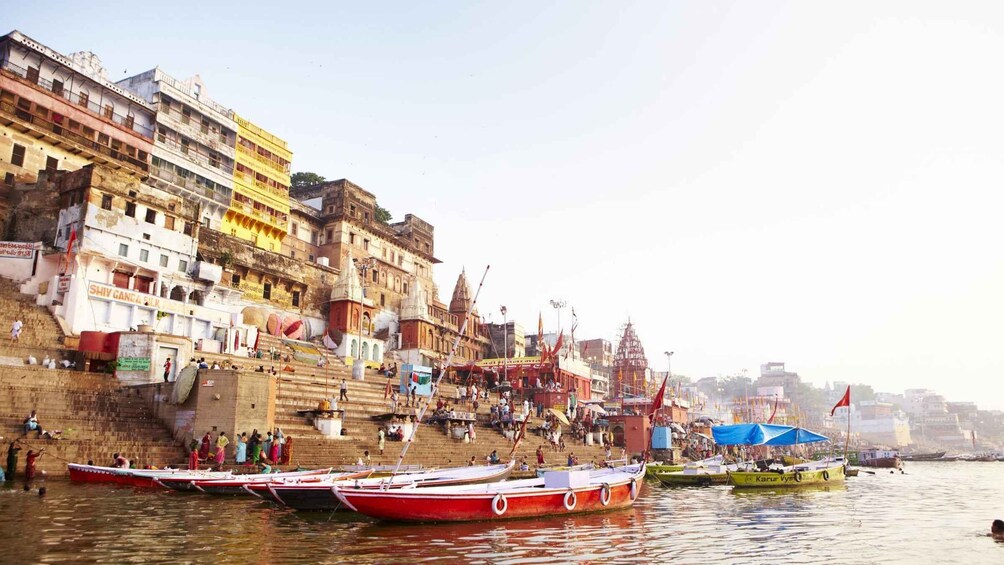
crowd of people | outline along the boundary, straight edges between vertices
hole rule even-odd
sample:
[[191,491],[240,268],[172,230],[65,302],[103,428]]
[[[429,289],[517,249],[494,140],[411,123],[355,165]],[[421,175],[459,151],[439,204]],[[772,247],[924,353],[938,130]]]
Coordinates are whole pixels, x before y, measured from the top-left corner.
[[[289,465],[292,458],[294,438],[283,433],[281,428],[276,427],[274,432],[268,430],[264,436],[255,428],[250,434],[244,432],[236,438],[233,450],[233,460],[235,465]],[[206,432],[200,441],[193,439],[189,446],[189,468],[193,470],[204,464],[210,464],[214,470],[220,470],[227,461],[227,449],[231,442],[224,432],[220,432],[214,441],[210,432]]]

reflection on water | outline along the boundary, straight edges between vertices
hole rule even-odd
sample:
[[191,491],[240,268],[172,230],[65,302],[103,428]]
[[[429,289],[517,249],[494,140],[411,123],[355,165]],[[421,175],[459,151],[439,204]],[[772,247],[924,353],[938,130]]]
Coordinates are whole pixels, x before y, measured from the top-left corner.
[[216,498],[178,492],[49,481],[47,497],[21,491],[22,482],[0,489],[0,531],[19,541],[0,552],[0,561],[14,563],[58,562],[153,563],[203,562],[228,563],[410,563],[449,560],[501,563],[614,562],[669,560],[686,563],[807,563],[1004,563],[1004,545],[987,536],[991,519],[1004,516],[1004,463],[912,463],[905,475],[880,473],[849,478],[847,483],[787,490],[738,491],[725,487],[671,490],[649,482],[633,508],[600,514],[495,523],[411,525],[377,523],[351,513],[295,513],[249,498]]

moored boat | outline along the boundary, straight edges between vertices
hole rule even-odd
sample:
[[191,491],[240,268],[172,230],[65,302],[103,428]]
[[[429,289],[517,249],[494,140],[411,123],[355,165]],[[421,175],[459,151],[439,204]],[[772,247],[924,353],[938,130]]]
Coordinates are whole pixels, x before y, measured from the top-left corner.
[[[515,460],[507,464],[451,468],[421,473],[412,473],[382,478],[359,479],[336,481],[290,481],[283,483],[267,483],[266,488],[270,494],[268,498],[297,510],[308,511],[331,511],[343,506],[335,492],[338,488],[357,490],[371,490],[412,488],[487,483],[503,481],[510,475],[515,465]],[[250,489],[259,492],[257,484]]]
[[739,469],[737,464],[724,464],[724,458],[720,455],[711,458],[682,465],[678,471],[664,471],[656,470],[650,474],[665,486],[706,486],[716,484],[725,484],[728,472]]
[[878,468],[901,468],[902,462],[897,451],[872,448],[874,449],[866,449],[859,452],[858,461],[857,465]]
[[730,472],[728,482],[738,488],[791,487],[813,485],[819,485],[842,482],[845,478],[845,468],[842,463],[830,461],[821,461],[817,462],[809,462],[793,466],[783,467],[776,469]]
[[158,486],[153,479],[158,476],[167,476],[179,473],[190,473],[187,471],[172,469],[154,470],[121,468],[69,463],[68,468],[70,480],[76,482],[99,483],[108,483],[142,487],[153,487]]
[[233,478],[235,476],[228,471],[188,471],[169,475],[152,477],[154,483],[160,486],[174,490],[181,491],[196,491],[195,482],[200,480]]
[[206,494],[229,495],[249,494],[248,490],[244,489],[245,485],[256,483],[280,482],[290,479],[304,479],[310,477],[320,480],[329,478],[333,480],[340,479],[360,478],[368,476],[372,470],[352,473],[333,473],[331,468],[325,469],[276,473],[236,475],[224,478],[195,480],[193,485],[195,489]]
[[668,464],[660,462],[651,462],[646,464],[646,477],[657,478],[656,473],[666,473],[682,471],[684,468],[684,464]]
[[946,451],[940,451],[938,452],[916,453],[901,456],[902,461],[930,461],[939,460],[945,457]]
[[630,506],[639,495],[645,471],[644,463],[620,468],[573,471],[557,471],[546,473],[544,477],[486,484],[394,490],[341,488],[334,489],[337,496],[348,508],[378,519],[392,521],[421,522],[493,521],[601,511]]

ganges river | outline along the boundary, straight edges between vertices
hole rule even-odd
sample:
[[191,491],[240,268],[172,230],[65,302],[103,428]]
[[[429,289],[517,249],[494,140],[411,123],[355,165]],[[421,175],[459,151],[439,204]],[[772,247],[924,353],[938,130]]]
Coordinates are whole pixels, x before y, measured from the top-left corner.
[[249,498],[223,498],[161,490],[139,490],[128,487],[73,484],[64,479],[46,481],[47,496],[24,492],[20,480],[0,490],[0,563],[202,563],[229,564],[478,562],[483,563],[641,562],[716,563],[1004,563],[1004,545],[988,536],[991,520],[1004,517],[1004,463],[906,463],[906,475],[882,470],[847,479],[847,485],[779,491],[734,491],[727,487],[667,489],[648,481],[633,508],[599,514],[495,523],[409,525],[377,523],[352,513],[297,513]]

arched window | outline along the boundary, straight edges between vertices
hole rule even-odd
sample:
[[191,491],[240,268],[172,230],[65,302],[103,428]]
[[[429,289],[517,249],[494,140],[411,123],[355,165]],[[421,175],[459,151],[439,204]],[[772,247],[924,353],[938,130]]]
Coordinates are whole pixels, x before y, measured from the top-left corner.
[[372,352],[373,350],[372,359],[374,361],[381,361],[380,353],[380,349],[378,345],[374,344],[373,347]]
[[357,355],[357,342],[354,338],[351,342],[350,349],[350,356],[352,357],[356,357]]
[[180,286],[176,286],[171,290],[170,297],[171,299],[177,301],[184,301],[186,294],[186,292],[184,288]]
[[368,358],[369,350],[369,344],[365,342],[363,342],[362,346],[362,350],[361,359],[365,359],[364,360]]
[[363,314],[363,332],[367,335],[371,335],[371,323],[370,318],[368,314]]
[[434,335],[432,330],[430,329],[427,333],[427,341],[425,345],[428,348],[432,348],[434,343]]

